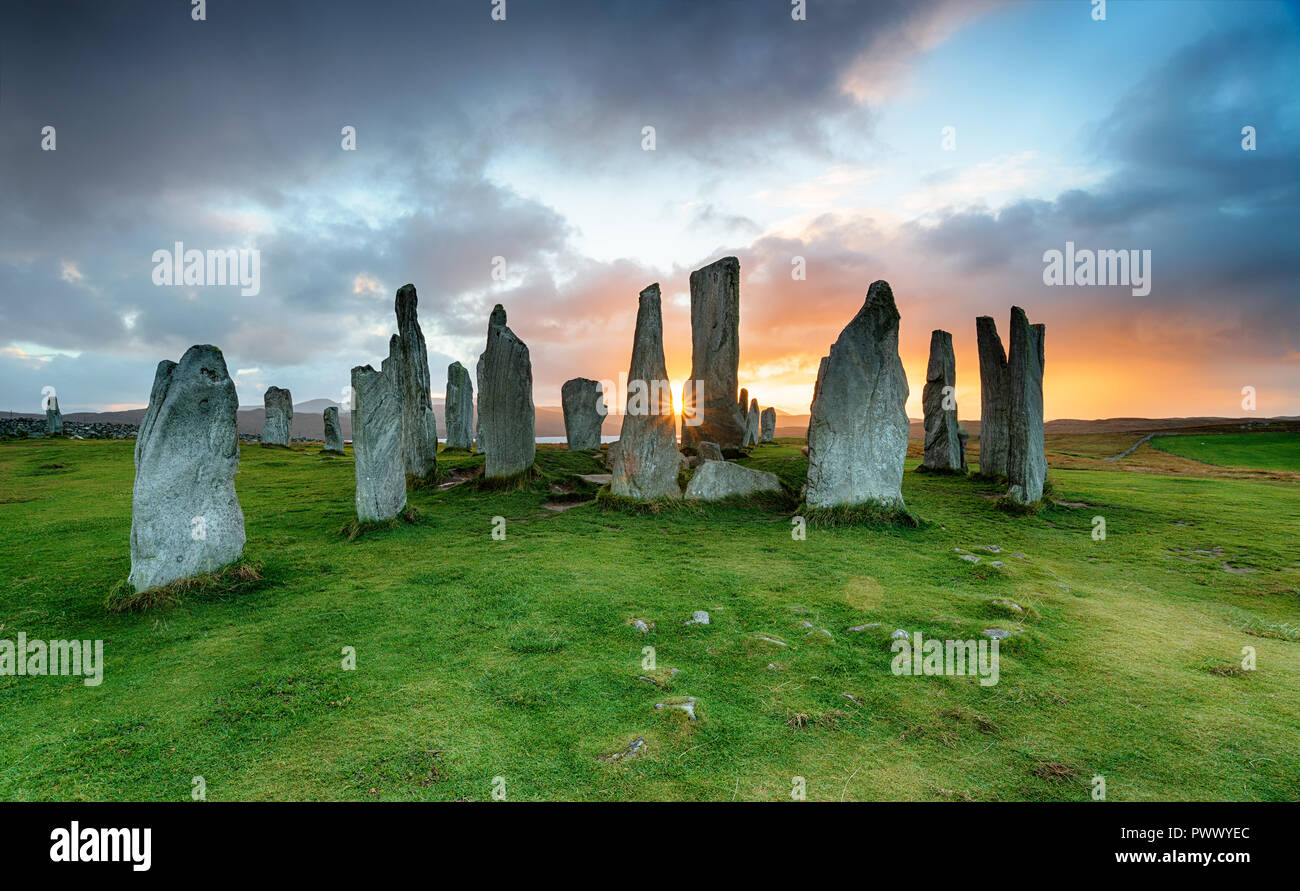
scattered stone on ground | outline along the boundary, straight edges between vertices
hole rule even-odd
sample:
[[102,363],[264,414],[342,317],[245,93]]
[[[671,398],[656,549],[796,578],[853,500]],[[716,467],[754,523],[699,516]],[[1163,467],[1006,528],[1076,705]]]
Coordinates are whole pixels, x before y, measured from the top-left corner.
[[607,755],[601,756],[601,760],[608,762],[615,762],[636,756],[644,750],[645,744],[643,737],[639,736],[628,743],[626,747],[616,752]]
[[975,555],[971,554],[961,554],[959,558],[975,564],[979,563],[981,558]]
[[880,627],[881,623],[876,622],[874,623],[867,623],[854,626],[847,629],[849,632],[858,633],[871,629]]
[[684,698],[682,702],[678,703],[664,701],[655,704],[655,709],[660,710],[667,708],[673,708],[682,710],[687,714],[690,721],[696,721],[695,704],[697,699],[688,696]]
[[692,618],[683,623],[685,625],[699,624],[704,625],[710,624],[709,612],[702,610],[698,610],[693,613]]
[[1005,629],[997,628],[987,628],[982,631],[983,634],[991,639],[998,640],[1004,639],[1010,636],[1011,632]]
[[709,460],[703,463],[695,472],[688,484],[685,495],[686,499],[714,501],[733,496],[745,496],[765,492],[781,492],[780,478],[772,473],[753,469],[729,462]]

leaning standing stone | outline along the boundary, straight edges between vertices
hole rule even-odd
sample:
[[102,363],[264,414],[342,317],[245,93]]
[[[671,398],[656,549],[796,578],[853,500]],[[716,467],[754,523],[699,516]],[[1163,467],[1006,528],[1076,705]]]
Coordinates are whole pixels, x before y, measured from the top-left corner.
[[447,434],[446,448],[470,450],[473,442],[474,394],[468,371],[460,362],[453,362],[448,368],[445,401],[444,405]]
[[565,382],[562,387],[562,405],[568,448],[573,451],[599,449],[602,426],[605,414],[601,384],[597,381],[584,378],[576,378]]
[[685,422],[682,429],[682,446],[696,447],[700,441],[712,441],[727,449],[739,449],[744,439],[743,405],[738,408],[735,398],[738,381],[739,341],[739,260],[734,257],[726,257],[693,272],[690,277],[692,340],[692,374],[683,391]]
[[264,395],[264,428],[261,439],[263,445],[275,445],[288,446],[290,441],[293,410],[292,398],[289,390],[273,386],[267,389]]
[[751,446],[758,444],[760,438],[761,420],[761,412],[757,399],[752,399],[746,418],[746,425],[745,446]]
[[1008,404],[1009,438],[1007,468],[1008,496],[1012,501],[1022,504],[1031,504],[1041,500],[1047,472],[1044,437],[1043,386],[1045,325],[1030,325],[1022,308],[1013,307],[1011,317],[1010,352],[1008,360],[1009,399]]
[[130,582],[137,592],[220,568],[240,558],[245,542],[244,519],[233,484],[239,457],[237,423],[238,399],[220,349],[207,344],[190,347],[179,362],[163,361],[158,366],[147,409],[140,426],[135,449],[135,474],[132,509]]
[[56,395],[50,395],[46,407],[46,435],[61,435],[63,432],[63,420]]
[[924,448],[922,466],[930,470],[961,470],[963,463],[955,396],[955,356],[950,332],[934,330],[931,339],[926,385],[923,390],[924,433]]
[[390,368],[378,372],[368,365],[352,368],[351,375],[353,400],[352,415],[356,486],[355,500],[358,518],[365,523],[395,518],[406,507],[406,484],[402,440],[402,401],[395,377]]
[[993,318],[983,315],[976,320],[981,386],[981,415],[979,435],[980,475],[992,477],[1005,477],[1007,473],[1007,459],[1009,443],[1008,424],[1008,377],[1007,358]]
[[430,376],[425,339],[418,321],[418,298],[414,285],[407,284],[398,289],[394,300],[399,332],[390,339],[389,359],[383,365],[393,373],[401,404],[401,430],[404,473],[418,479],[432,478],[436,467],[437,442],[436,417],[432,411]]
[[680,498],[682,494],[678,481],[680,457],[676,442],[676,422],[664,355],[660,289],[656,282],[641,292],[628,380],[628,399],[612,473],[611,490],[613,494],[639,499]]
[[776,414],[774,408],[769,407],[762,410],[761,417],[761,436],[760,441],[764,443],[774,443],[775,435]]
[[490,443],[486,456],[484,473],[487,478],[506,477],[522,473],[533,466],[536,448],[535,435],[535,412],[532,394],[532,372],[528,346],[507,327],[505,310],[498,304],[493,310],[487,336],[482,387],[480,394],[484,430]]
[[902,508],[901,484],[910,423],[905,408],[909,389],[898,351],[899,314],[889,284],[880,280],[871,285],[863,306],[822,360],[811,408],[808,447],[809,455],[807,505],[820,508],[873,502]]
[[323,410],[324,452],[340,455],[344,454],[344,442],[339,417],[339,410],[337,406],[329,406]]

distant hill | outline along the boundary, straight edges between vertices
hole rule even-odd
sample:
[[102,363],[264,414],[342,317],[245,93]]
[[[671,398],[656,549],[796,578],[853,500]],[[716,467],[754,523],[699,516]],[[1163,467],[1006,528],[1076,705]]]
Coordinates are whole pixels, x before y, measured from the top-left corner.
[[[1282,423],[1300,421],[1300,415],[1269,418],[1236,418],[1214,417],[1170,418],[1159,419],[1128,417],[1100,419],[1057,419],[1045,422],[1045,434],[1138,433],[1221,426],[1227,424]],[[295,404],[291,436],[319,440],[323,439],[323,412],[326,407],[340,404],[330,399],[320,398]],[[139,424],[145,412],[144,408],[121,411],[64,413],[65,419],[86,423],[110,423]],[[536,436],[552,437],[565,435],[562,409],[558,406],[537,406],[535,412]],[[777,437],[801,437],[806,436],[809,414],[790,414],[777,410]],[[260,405],[239,408],[238,427],[240,434],[260,435],[264,422],[264,410]],[[602,427],[602,434],[617,436],[621,425],[620,415],[610,412]],[[443,399],[432,400],[440,436],[445,436],[446,428]],[[915,440],[923,437],[923,421],[910,418],[910,436]],[[979,436],[979,420],[965,419],[960,422],[974,439]],[[339,411],[345,439],[351,439],[351,420],[349,412]],[[0,416],[35,418],[44,416],[30,413],[0,413]]]

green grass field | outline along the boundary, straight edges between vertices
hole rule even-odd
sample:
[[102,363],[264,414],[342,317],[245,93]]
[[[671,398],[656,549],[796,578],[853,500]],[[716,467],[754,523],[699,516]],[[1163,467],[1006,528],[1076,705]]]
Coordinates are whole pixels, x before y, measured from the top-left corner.
[[1165,435],[1153,438],[1151,446],[1165,452],[1216,466],[1271,470],[1300,471],[1300,433],[1258,433],[1195,434]]
[[[133,442],[0,442],[0,638],[103,638],[106,668],[99,688],[68,677],[0,677],[0,799],[189,799],[193,777],[204,777],[208,799],[489,799],[496,783],[510,800],[788,800],[795,777],[805,778],[808,799],[1089,800],[1093,775],[1104,775],[1109,800],[1300,799],[1300,488],[1290,483],[1053,469],[1054,504],[1029,517],[997,510],[992,483],[907,472],[903,490],[910,509],[926,521],[920,529],[815,528],[793,541],[790,511],[747,504],[635,514],[590,503],[559,510],[592,488],[571,475],[604,471],[591,456],[539,448],[545,481],[530,492],[492,493],[467,485],[411,493],[419,521],[349,540],[338,531],[353,518],[353,460],[245,446],[236,482],[247,522],[247,557],[263,565],[264,582],[241,595],[193,598],[170,610],[113,615],[103,605],[110,589],[128,574]],[[976,638],[990,626],[1019,632],[1002,642],[999,684],[982,687],[975,678],[892,675],[889,633],[899,628],[941,638]],[[748,461],[798,485],[806,468],[796,442],[760,446]],[[698,720],[655,703],[695,696]],[[646,744],[634,758],[604,760],[640,736]],[[1244,646],[1256,649],[1257,670],[1239,670]],[[1018,617],[993,602],[1006,597],[1030,609]],[[341,669],[343,647],[355,647],[357,670]],[[1093,540],[1093,516],[1106,518],[1107,539]],[[708,626],[682,624],[701,608],[713,617]],[[505,540],[492,538],[493,516],[507,519]],[[644,647],[654,647],[657,669],[642,668]],[[441,465],[466,468],[480,459],[459,456]],[[636,617],[656,625],[647,635],[628,625]],[[1258,433],[1245,445],[1275,448]]]

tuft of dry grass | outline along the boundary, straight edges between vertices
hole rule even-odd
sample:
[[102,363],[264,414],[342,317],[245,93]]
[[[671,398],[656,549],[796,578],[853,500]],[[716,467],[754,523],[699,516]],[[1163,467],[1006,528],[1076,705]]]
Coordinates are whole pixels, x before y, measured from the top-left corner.
[[109,613],[128,613],[173,608],[188,599],[196,597],[226,597],[251,590],[263,581],[263,564],[253,561],[239,561],[217,571],[183,579],[161,586],[136,592],[128,580],[121,580],[111,589],[106,599],[105,607]]

